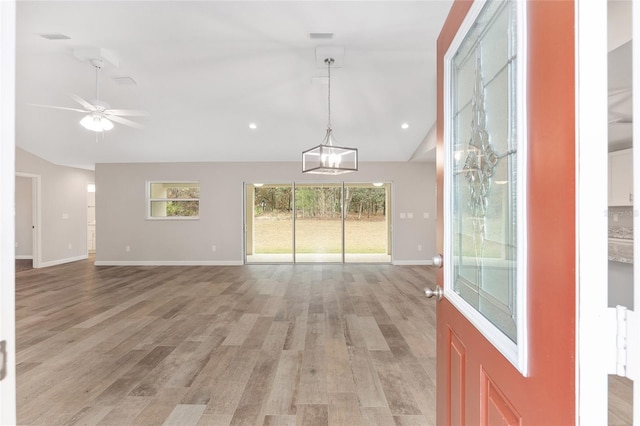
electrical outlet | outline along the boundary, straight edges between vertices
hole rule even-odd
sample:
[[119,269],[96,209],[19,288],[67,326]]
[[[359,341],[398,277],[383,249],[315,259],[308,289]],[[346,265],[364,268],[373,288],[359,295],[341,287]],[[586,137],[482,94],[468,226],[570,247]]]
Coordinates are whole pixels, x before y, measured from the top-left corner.
[[67,213],[63,213],[62,215],[62,219],[64,220],[68,220],[69,218],[69,214]]
[[412,212],[408,212],[407,214],[407,218],[409,219],[413,219],[413,214]]
[[400,219],[406,219],[406,213],[402,212],[400,214]]
[[211,248],[212,252],[218,251],[217,250],[217,249],[216,245],[212,245]]
[[19,242],[16,241],[15,243],[15,247],[18,248],[19,246]]
[[418,251],[422,251],[422,245],[420,244],[418,244],[417,249]]
[[70,242],[68,245],[68,249],[72,249],[72,245]]
[[130,252],[130,246],[128,245],[125,246],[125,251],[128,252]]
[[427,212],[423,213],[424,220],[425,219],[429,219],[430,215],[429,212]]

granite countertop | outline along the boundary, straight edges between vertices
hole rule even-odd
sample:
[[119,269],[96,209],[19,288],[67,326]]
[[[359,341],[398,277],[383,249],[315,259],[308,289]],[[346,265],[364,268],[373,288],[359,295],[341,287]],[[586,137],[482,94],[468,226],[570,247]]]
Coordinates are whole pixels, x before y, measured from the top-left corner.
[[609,231],[608,256],[609,260],[624,263],[633,263],[633,228],[629,227],[609,227]]

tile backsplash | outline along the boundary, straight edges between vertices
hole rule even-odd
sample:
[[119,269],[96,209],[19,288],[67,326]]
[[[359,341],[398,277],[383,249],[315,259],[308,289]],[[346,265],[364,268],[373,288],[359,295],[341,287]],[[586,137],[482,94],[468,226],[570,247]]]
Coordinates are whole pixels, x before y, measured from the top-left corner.
[[608,219],[609,237],[629,239],[633,239],[633,207],[610,207],[608,210]]

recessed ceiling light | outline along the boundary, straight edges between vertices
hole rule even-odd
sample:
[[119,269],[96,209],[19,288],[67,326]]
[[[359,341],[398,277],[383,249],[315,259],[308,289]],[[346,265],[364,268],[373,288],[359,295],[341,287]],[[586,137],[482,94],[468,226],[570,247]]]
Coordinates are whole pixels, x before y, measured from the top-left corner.
[[402,129],[407,129],[409,128],[409,124],[407,123],[403,123],[401,126]]
[[257,125],[254,123],[250,123],[249,126],[249,128],[253,130],[257,129]]

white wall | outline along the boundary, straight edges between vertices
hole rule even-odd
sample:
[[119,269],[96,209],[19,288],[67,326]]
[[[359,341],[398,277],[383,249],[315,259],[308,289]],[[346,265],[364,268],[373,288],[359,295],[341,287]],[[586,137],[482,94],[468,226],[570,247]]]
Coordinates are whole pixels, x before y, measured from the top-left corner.
[[16,148],[16,172],[33,174],[41,177],[40,209],[41,213],[41,252],[40,267],[53,265],[82,259],[87,257],[87,184],[94,182],[94,172],[80,169],[55,165],[21,149]]
[[15,239],[16,243],[15,254],[17,259],[25,259],[32,258],[33,253],[32,220],[32,179],[30,178],[17,176],[15,182],[15,201],[16,205],[15,226]]
[[[435,163],[363,163],[358,172],[335,177],[302,174],[300,163],[168,163],[96,164],[96,203],[97,239],[96,264],[151,264],[155,263],[238,264],[243,263],[243,182],[277,183],[302,182],[310,183],[333,182],[392,182],[393,246],[394,263],[427,263],[435,252]],[[147,181],[199,181],[201,186],[200,219],[196,221],[146,220],[145,190]],[[413,219],[400,219],[400,213],[413,213]],[[217,247],[215,253],[210,249],[213,244]],[[429,219],[424,219],[424,213],[428,213]],[[419,243],[424,250],[418,252]]]

